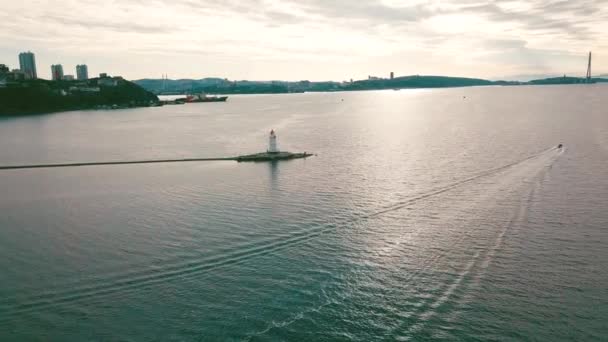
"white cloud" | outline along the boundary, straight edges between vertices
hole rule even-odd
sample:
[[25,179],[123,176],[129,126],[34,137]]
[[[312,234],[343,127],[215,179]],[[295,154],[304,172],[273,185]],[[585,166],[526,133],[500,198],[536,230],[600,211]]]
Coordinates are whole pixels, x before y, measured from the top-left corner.
[[441,74],[491,78],[526,73],[585,73],[585,54],[591,49],[595,52],[594,70],[608,72],[608,1],[552,1],[467,0],[425,1],[373,0],[241,0],[148,0],[97,1],[87,0],[35,0],[21,1],[0,0],[0,62],[16,68],[18,52],[31,49],[37,56],[39,75],[50,76],[50,64],[63,62],[65,70],[72,70],[77,63],[88,63],[92,71],[123,75],[128,78],[158,77],[164,72],[175,78],[219,76],[235,79],[311,79],[315,80],[361,78],[371,74]]

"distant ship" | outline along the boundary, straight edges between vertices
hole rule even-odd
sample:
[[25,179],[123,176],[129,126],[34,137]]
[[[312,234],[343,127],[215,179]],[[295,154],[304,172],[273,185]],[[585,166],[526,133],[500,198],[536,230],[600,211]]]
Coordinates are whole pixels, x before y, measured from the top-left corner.
[[186,98],[186,102],[190,103],[207,102],[224,102],[227,100],[228,96],[208,96],[204,94],[198,94],[196,95],[188,95]]

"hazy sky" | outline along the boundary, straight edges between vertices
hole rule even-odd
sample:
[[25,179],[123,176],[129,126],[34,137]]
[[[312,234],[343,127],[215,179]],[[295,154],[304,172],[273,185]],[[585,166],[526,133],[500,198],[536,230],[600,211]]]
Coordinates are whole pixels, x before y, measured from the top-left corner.
[[50,64],[62,63],[66,74],[75,73],[75,64],[87,63],[91,74],[106,72],[130,79],[159,78],[164,72],[171,78],[197,78],[216,76],[234,79],[336,80],[357,79],[370,75],[385,76],[392,70],[396,75],[433,74],[496,78],[520,75],[563,74],[584,75],[588,50],[594,53],[594,72],[608,73],[608,0],[525,1],[485,0],[406,1],[402,0],[52,0],[0,0],[0,62],[18,68],[18,52],[30,50],[36,53],[39,77],[50,78]]

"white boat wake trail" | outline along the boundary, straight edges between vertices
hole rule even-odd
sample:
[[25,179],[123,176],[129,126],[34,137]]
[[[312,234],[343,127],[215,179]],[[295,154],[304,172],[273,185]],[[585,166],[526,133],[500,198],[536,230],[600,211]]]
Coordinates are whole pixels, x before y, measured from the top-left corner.
[[98,298],[120,292],[139,290],[143,287],[156,285],[170,280],[196,276],[201,277],[213,270],[247,262],[252,259],[291,248],[339,229],[349,229],[355,222],[372,218],[401,209],[420,201],[443,194],[479,180],[510,170],[516,173],[529,172],[533,171],[530,167],[524,168],[524,165],[540,165],[544,162],[555,159],[559,152],[556,148],[550,148],[514,162],[478,173],[470,177],[439,187],[413,197],[405,199],[364,215],[356,215],[350,218],[336,220],[331,223],[320,223],[310,228],[287,235],[256,242],[241,246],[237,246],[232,250],[221,255],[205,256],[194,260],[175,262],[168,261],[164,269],[144,270],[137,270],[92,284],[76,286],[66,286],[56,290],[50,289],[43,294],[26,298],[5,298],[0,301],[0,322],[10,320],[12,316],[91,298]]
[[[470,301],[474,296],[491,264],[499,252],[508,233],[525,223],[530,207],[541,188],[542,183],[547,174],[560,155],[564,153],[563,149],[554,149],[522,164],[518,164],[518,168],[513,168],[499,178],[490,187],[484,187],[486,195],[471,203],[480,211],[485,212],[485,223],[481,226],[472,225],[467,229],[476,229],[473,235],[479,239],[470,259],[450,283],[445,285],[440,295],[436,297],[414,316],[415,324],[402,324],[390,334],[396,339],[403,340],[414,340],[418,337],[431,336],[424,330],[430,320],[440,312],[448,322],[455,320],[458,313],[458,308]],[[487,202],[487,196],[503,197],[494,200],[499,203]],[[448,301],[452,302],[447,313],[445,308],[440,308]],[[470,247],[471,243],[464,243],[465,248]],[[511,218],[506,217],[509,209]]]
[[[506,188],[514,187],[514,183],[530,178],[536,178],[538,173],[542,173],[554,162],[561,152],[552,148],[517,162],[482,172],[476,175],[392,205],[373,213],[359,216],[356,220],[373,218],[384,214],[401,209],[421,200],[444,193],[485,177],[490,178],[488,182],[496,183],[492,186],[482,185],[484,189],[474,203],[479,204],[490,203],[490,199]],[[474,277],[473,283],[479,282],[494,256],[511,224],[502,229],[489,249],[476,251],[462,270],[451,283],[446,284],[440,295],[420,307],[418,312],[412,312],[402,315],[414,318],[418,322],[412,326],[401,326],[393,332],[393,336],[401,337],[414,335],[425,327],[425,322],[437,314],[437,309],[453,298],[454,293],[458,291],[463,287],[469,287],[470,278]],[[399,282],[408,284],[393,288],[389,292],[403,291],[412,286],[414,280],[429,269],[443,258],[449,257],[448,252],[436,254],[424,261],[421,268],[399,278]],[[287,327],[307,315],[316,315],[328,305],[322,305],[312,310],[308,310],[292,315],[279,324],[273,322],[264,330],[253,335],[260,336],[272,329],[279,329]],[[382,250],[382,254],[387,254],[398,248],[404,239],[413,237],[410,231],[407,236],[403,236],[388,247]],[[466,234],[462,234],[451,244],[455,247],[466,240]],[[523,214],[522,210],[526,208],[528,201],[524,199],[520,212],[515,220],[519,221]],[[334,300],[334,306],[346,305],[350,301],[342,298],[342,302]],[[495,182],[490,176],[497,176],[499,180]],[[422,228],[420,226],[413,234],[419,233]],[[390,297],[389,293],[382,295]]]

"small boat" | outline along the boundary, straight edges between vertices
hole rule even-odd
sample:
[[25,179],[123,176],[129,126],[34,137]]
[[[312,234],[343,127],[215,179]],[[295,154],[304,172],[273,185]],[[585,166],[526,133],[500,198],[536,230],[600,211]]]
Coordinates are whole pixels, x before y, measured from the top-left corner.
[[209,102],[224,102],[227,100],[228,96],[208,96],[204,94],[199,94],[197,95],[190,95],[186,97],[186,102],[190,103]]

